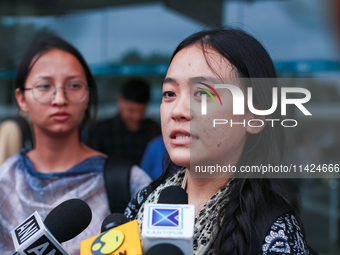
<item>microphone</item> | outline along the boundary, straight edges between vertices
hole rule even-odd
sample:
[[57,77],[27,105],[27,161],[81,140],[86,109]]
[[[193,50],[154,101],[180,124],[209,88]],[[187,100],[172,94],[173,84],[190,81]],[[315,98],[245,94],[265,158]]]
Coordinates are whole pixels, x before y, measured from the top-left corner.
[[60,243],[65,242],[73,238],[78,235],[87,228],[90,223],[92,219],[92,213],[90,208],[87,203],[80,199],[70,199],[60,204],[49,213],[44,221],[44,224],[53,235]]
[[164,245],[171,245],[172,248],[169,248],[169,254],[179,254],[192,255],[193,251],[194,221],[195,217],[195,212],[194,205],[188,205],[188,195],[180,186],[169,186],[162,191],[159,197],[158,204],[146,204],[144,208],[143,228],[141,237],[143,245],[143,252],[146,254],[155,254],[154,251],[162,251],[163,254],[166,249]]
[[14,254],[41,255],[69,255],[63,248],[60,243],[70,240],[82,232],[90,224],[92,217],[92,213],[90,207],[83,201],[79,199],[70,199],[60,204],[49,213],[43,223],[41,218],[37,211],[30,216],[21,224],[13,230],[11,232],[12,237],[17,253]]
[[184,254],[177,246],[167,243],[161,243],[159,244],[158,244],[149,249],[146,255],[157,255],[161,254],[164,255],[184,255]]
[[129,222],[127,218],[122,214],[118,213],[114,213],[106,217],[101,226],[102,233],[81,242],[80,249],[80,255],[142,255],[142,250],[140,238],[139,233],[138,221],[136,220]]
[[101,232],[106,232],[106,231],[121,225],[125,223],[129,222],[129,221],[125,215],[120,213],[113,213],[111,214],[105,218],[102,224],[101,228]]
[[183,189],[179,186],[168,186],[170,187],[166,187],[161,193],[158,200],[158,203],[167,204],[188,204],[188,195],[184,189]]

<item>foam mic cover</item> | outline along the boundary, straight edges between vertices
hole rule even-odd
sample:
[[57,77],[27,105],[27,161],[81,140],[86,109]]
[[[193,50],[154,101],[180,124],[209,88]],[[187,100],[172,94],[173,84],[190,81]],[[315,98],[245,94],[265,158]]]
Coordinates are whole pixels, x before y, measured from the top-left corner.
[[184,254],[177,246],[167,243],[161,243],[159,244],[158,244],[149,249],[146,255],[157,255],[161,254],[164,255],[184,255]]
[[60,204],[56,207],[49,213],[44,221],[45,225],[57,240],[61,243],[69,240],[73,238],[85,230],[90,223],[92,219],[92,213],[90,208],[87,203],[80,199],[70,199]]
[[129,222],[129,221],[126,216],[120,213],[113,213],[106,217],[102,224],[101,228],[101,232],[104,232],[110,229],[114,228],[123,224]]
[[170,187],[166,187],[161,193],[159,197],[158,202],[160,204],[188,204],[188,195],[185,190],[180,187],[181,186],[168,186]]

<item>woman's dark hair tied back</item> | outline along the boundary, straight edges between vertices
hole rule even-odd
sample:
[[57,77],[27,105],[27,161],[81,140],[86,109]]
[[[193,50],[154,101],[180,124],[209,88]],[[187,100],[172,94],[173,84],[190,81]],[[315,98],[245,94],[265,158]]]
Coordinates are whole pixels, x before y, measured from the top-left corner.
[[28,48],[24,54],[18,68],[17,73],[15,80],[15,88],[18,88],[22,93],[24,92],[26,80],[32,68],[42,55],[49,51],[53,49],[58,49],[69,53],[76,57],[82,66],[84,70],[86,77],[90,93],[89,103],[84,115],[84,118],[80,126],[81,130],[89,121],[91,126],[94,123],[96,115],[98,102],[98,97],[96,83],[94,78],[88,66],[83,57],[77,49],[67,42],[59,37],[54,35],[49,34],[41,37],[33,41]]

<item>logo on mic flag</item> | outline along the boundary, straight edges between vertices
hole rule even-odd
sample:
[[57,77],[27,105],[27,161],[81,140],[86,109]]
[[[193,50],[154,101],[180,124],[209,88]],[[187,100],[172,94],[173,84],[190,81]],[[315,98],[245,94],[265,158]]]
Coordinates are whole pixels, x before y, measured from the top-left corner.
[[154,208],[152,212],[152,226],[167,227],[172,227],[170,226],[177,227],[179,226],[179,210],[177,209],[158,209]]
[[92,254],[95,255],[101,255],[110,254],[118,249],[123,243],[125,238],[124,233],[120,230],[116,229],[112,229],[110,230],[105,232],[97,237],[92,244],[91,249]]

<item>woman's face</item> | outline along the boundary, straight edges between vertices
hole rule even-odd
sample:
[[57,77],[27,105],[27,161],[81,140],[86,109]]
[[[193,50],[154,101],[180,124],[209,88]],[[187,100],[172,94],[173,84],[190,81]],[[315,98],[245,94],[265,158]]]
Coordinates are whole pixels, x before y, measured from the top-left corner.
[[82,66],[75,56],[67,52],[57,49],[53,49],[40,56],[33,66],[26,80],[25,88],[32,88],[38,84],[44,86],[47,84],[53,84],[57,89],[56,95],[52,101],[48,103],[39,103],[33,96],[32,90],[27,90],[21,94],[18,88],[16,91],[16,97],[19,105],[23,111],[29,113],[30,118],[35,128],[41,131],[56,135],[61,135],[69,133],[77,129],[82,120],[89,101],[89,92],[86,91],[86,99],[79,103],[70,102],[64,94],[64,88],[66,84],[83,84],[87,87],[86,75]]
[[[175,164],[186,167],[190,169],[190,162],[213,162],[214,164],[235,165],[238,161],[242,152],[247,136],[247,132],[255,132],[248,127],[241,125],[237,125],[230,126],[230,122],[241,122],[245,119],[246,123],[252,116],[249,112],[244,115],[232,115],[232,95],[228,89],[215,89],[220,96],[223,105],[221,106],[218,99],[210,89],[201,83],[207,84],[213,87],[217,80],[221,83],[236,77],[235,71],[229,62],[225,59],[214,49],[207,47],[206,51],[206,55],[212,68],[209,67],[201,49],[199,45],[193,45],[180,50],[175,56],[170,65],[163,84],[163,98],[161,106],[161,119],[162,131],[165,144],[170,157]],[[215,105],[212,99],[207,94],[207,115],[201,115],[201,100],[202,90],[197,87],[208,89],[214,96],[218,105]],[[213,119],[227,119],[229,124],[213,126]]]

